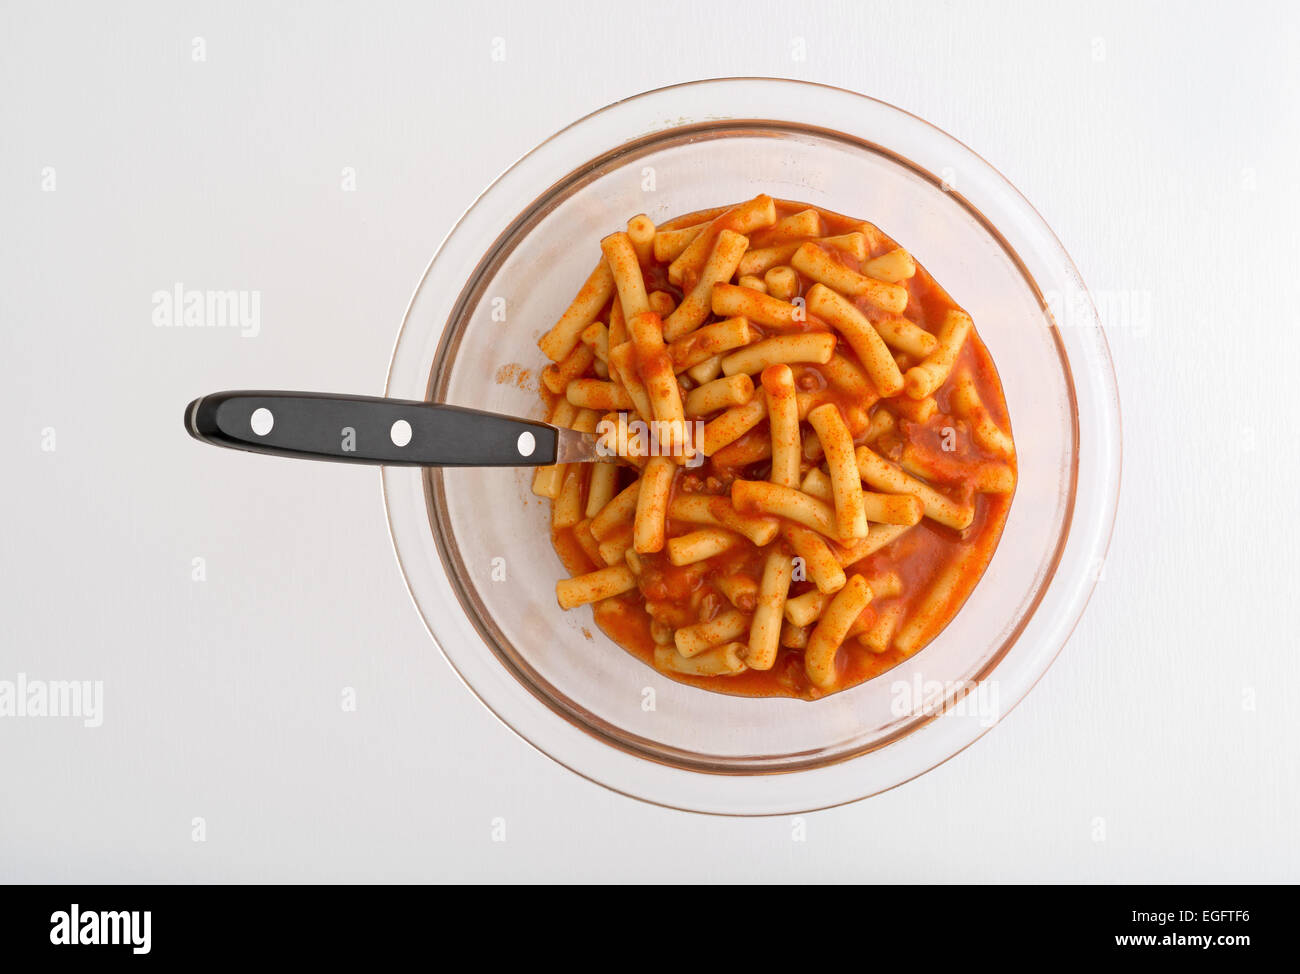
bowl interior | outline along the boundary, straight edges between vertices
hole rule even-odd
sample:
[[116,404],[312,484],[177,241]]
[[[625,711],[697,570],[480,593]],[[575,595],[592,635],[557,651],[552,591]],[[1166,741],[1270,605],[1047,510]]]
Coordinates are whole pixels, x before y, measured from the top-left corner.
[[[973,317],[1002,377],[1019,456],[1019,485],[1000,546],[982,581],[949,627],[921,653],[870,682],[817,701],[737,698],[681,685],[648,668],[604,636],[586,608],[563,613],[555,604],[554,583],[563,570],[549,543],[547,503],[530,493],[531,470],[474,469],[427,472],[428,531],[465,614],[501,664],[550,709],[617,747],[668,765],[724,773],[802,770],[860,755],[905,735],[995,667],[1037,605],[1054,571],[1070,524],[1079,446],[1074,389],[1059,335],[1036,285],[999,233],[945,179],[877,146],[831,131],[785,123],[722,121],[675,128],[628,143],[567,175],[524,209],[481,259],[445,321],[409,322],[407,327],[445,329],[429,374],[428,396],[433,400],[516,415],[541,416],[535,385],[544,360],[535,343],[564,309],[599,257],[598,240],[636,212],[656,220],[769,193],[873,221],[912,253]],[[924,686],[931,706],[918,709],[915,689]]]

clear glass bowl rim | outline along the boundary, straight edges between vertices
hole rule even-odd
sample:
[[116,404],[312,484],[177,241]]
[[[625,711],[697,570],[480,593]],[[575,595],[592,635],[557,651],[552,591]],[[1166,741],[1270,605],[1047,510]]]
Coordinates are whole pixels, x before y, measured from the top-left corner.
[[[1078,454],[1076,460],[1074,498],[1053,576],[1025,620],[1026,625],[1035,611],[1040,611],[1055,585],[1057,592],[1070,583],[1053,648],[1039,659],[1000,716],[1004,716],[1027,694],[1056,659],[1087,605],[1109,545],[1117,503],[1121,462],[1121,431],[1117,388],[1106,341],[1088,293],[1066,251],[1031,204],[996,170],[966,146],[913,114],[856,92],[808,82],[769,78],[719,78],[684,83],[652,90],[615,102],[574,122],[549,137],[498,176],[469,207],[440,244],[414,292],[396,341],[385,394],[394,395],[394,376],[414,308],[434,266],[479,205],[513,173],[541,151],[596,120],[638,101],[711,89],[726,101],[734,90],[741,102],[756,89],[772,92],[772,86],[799,91],[801,97],[856,99],[892,116],[897,124],[924,128],[923,136],[942,140],[991,178],[993,191],[1019,211],[1015,216],[1031,221],[1040,246],[1052,250],[1050,257],[1063,268],[1069,286],[1077,287],[1086,300],[1085,321],[1079,321],[1076,307],[1073,328],[1093,367],[1084,375],[1090,388],[1089,403],[1104,421],[1097,429],[1098,448],[1093,457],[1098,478],[1090,508],[1089,554],[1082,562],[1076,555],[1070,579],[1060,577],[1066,545],[1078,524]],[[607,756],[592,755],[561,741],[563,730],[539,728],[533,719],[531,729],[522,728],[519,714],[502,713],[501,701],[489,701],[474,680],[445,648],[421,599],[412,559],[403,557],[401,529],[395,522],[399,479],[410,472],[394,468],[383,469],[383,492],[390,535],[406,586],[430,634],[454,672],[499,720],[532,746],[574,772],[604,787],[651,803],[684,810],[730,814],[785,814],[844,804],[892,788],[935,767],[970,745],[990,727],[948,743],[913,767],[899,770],[888,782],[857,791],[845,782],[801,790],[792,779],[813,777],[865,761],[886,752],[874,749],[826,768],[750,774],[727,772],[720,775],[693,769],[656,765],[653,759],[623,750],[563,714],[564,721],[602,743]],[[630,142],[706,122],[766,121],[743,111],[692,118],[687,111],[677,111],[671,123],[630,132],[618,143],[603,146],[589,157],[588,163]],[[725,795],[701,794],[698,787],[679,789],[669,781],[652,781],[663,774],[642,774],[636,768],[618,767],[628,760],[674,774],[759,785],[759,789],[724,787]],[[965,202],[1020,267],[1027,282],[1042,295],[1041,282],[1034,278],[1022,262],[1019,250],[1012,247],[1002,232],[972,203]],[[867,144],[937,184],[939,180],[932,171],[862,135],[826,129],[853,141]],[[1062,342],[1062,359],[1071,382],[1073,418],[1076,431],[1080,431],[1078,367],[1074,356],[1065,354],[1058,321],[1058,342]],[[903,739],[935,724],[933,714],[911,724]],[[775,788],[785,795],[745,795],[767,788],[765,782],[786,781]],[[551,192],[547,190],[520,212],[526,213]],[[771,119],[816,129],[821,126],[800,121]],[[1007,645],[1009,651],[1026,627],[1022,624]],[[1008,652],[1000,652],[992,668],[1000,664]],[[474,289],[468,283],[461,292],[461,297]],[[509,235],[509,229],[502,229],[498,241]]]

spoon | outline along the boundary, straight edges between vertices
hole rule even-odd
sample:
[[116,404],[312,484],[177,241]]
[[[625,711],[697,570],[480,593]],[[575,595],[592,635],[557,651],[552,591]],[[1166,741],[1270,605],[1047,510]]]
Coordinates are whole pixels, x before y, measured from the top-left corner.
[[448,405],[394,399],[305,392],[261,391],[226,391],[200,397],[186,406],[185,427],[195,439],[217,446],[284,457],[397,466],[539,466],[560,463],[616,460],[599,454],[596,434],[555,427],[545,423]]

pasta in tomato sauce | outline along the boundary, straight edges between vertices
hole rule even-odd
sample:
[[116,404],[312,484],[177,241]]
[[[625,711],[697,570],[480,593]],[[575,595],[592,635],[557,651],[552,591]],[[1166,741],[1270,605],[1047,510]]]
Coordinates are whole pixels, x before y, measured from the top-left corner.
[[551,424],[598,433],[619,462],[539,467],[532,490],[552,503],[552,542],[569,576],[556,585],[562,608],[591,604],[598,627],[634,656],[678,681],[729,694],[815,699],[869,680],[924,648],[958,612],[991,561],[1015,494],[1016,461],[1008,411],[997,371],[970,318],[908,252],[869,222],[762,195],[744,203],[679,217],[656,227],[643,213],[601,242],[600,261],[558,323],[538,343],[552,363],[542,372],[541,395]]

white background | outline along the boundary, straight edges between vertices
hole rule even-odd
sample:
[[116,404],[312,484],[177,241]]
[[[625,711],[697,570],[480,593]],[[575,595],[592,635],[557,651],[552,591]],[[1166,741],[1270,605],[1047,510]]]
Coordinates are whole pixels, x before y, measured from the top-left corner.
[[[930,4],[658,3],[122,5],[6,2],[0,15],[0,388],[4,436],[0,678],[103,679],[105,723],[92,731],[71,720],[0,719],[0,879],[17,881],[478,880],[1299,881],[1295,421],[1300,261],[1299,12],[1290,4]],[[614,795],[563,770],[513,736],[464,689],[432,645],[406,595],[386,533],[377,471],[229,455],[188,440],[181,409],[195,395],[228,387],[308,388],[378,394],[406,301],[440,239],[491,178],[555,129],[618,98],[697,77],[754,74],[807,78],[859,90],[919,114],[973,147],[1027,194],[1059,235],[1103,305],[1122,393],[1125,471],[1112,557],[1087,614],[1057,663],[1027,700],[979,743],[921,779],[868,801],[805,817],[802,843],[789,818],[733,820],[669,812]],[[261,291],[261,333],[153,327],[150,295],[174,286]],[[357,712],[341,710],[342,688],[356,688]],[[193,818],[206,820],[207,842],[191,841]],[[193,558],[205,558],[207,581],[191,581]],[[356,191],[341,191],[343,168],[356,169]]]

